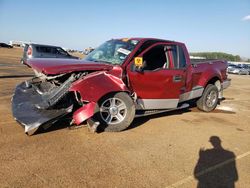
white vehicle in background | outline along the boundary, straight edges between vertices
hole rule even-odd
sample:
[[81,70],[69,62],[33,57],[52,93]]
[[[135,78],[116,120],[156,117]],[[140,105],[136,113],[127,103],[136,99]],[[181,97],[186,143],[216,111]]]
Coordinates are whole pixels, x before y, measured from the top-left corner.
[[88,48],[84,49],[83,54],[87,55],[95,49],[91,47]]
[[25,65],[28,59],[41,58],[55,58],[72,59],[78,59],[80,58],[71,55],[66,51],[62,49],[62,48],[58,46],[53,46],[49,45],[37,44],[32,43],[28,44],[25,44],[23,52],[23,56],[21,59],[21,63]]
[[250,65],[244,64],[239,64],[240,67],[248,71],[248,74],[250,74]]
[[246,65],[247,66],[242,65],[238,65],[230,64],[229,66],[228,64],[227,72],[232,74],[245,75],[249,75],[250,71],[249,67]]

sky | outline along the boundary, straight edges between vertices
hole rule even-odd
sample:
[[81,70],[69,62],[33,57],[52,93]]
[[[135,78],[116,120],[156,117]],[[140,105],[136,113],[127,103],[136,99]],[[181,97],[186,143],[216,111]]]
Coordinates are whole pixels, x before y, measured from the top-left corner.
[[229,53],[243,57],[250,58],[250,0],[144,0],[70,0],[66,1],[62,0],[0,0],[0,41],[5,42],[12,40],[17,40],[47,44],[58,45],[67,48],[82,50],[87,47],[97,47],[102,43],[112,38],[135,37],[151,37],[179,41],[185,43],[190,52],[217,51]]

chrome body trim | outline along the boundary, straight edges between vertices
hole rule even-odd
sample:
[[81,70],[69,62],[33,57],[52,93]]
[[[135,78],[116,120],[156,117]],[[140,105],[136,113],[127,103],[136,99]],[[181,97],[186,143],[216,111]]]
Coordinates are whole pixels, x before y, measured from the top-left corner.
[[176,108],[178,104],[179,100],[180,99],[137,99],[137,103],[139,107],[140,108],[145,110],[146,109],[148,110],[153,109],[167,109]]
[[152,115],[161,113],[173,111],[182,109],[190,107],[189,106],[189,104],[185,103],[180,106],[176,108],[168,109],[152,110],[143,110],[144,113],[138,113],[138,110],[137,113],[135,115],[136,119],[138,117],[143,117]]
[[201,97],[204,90],[204,88],[200,86],[196,87],[195,87],[189,92],[184,93],[180,95],[180,99],[179,102],[182,102],[190,100],[196,98]]

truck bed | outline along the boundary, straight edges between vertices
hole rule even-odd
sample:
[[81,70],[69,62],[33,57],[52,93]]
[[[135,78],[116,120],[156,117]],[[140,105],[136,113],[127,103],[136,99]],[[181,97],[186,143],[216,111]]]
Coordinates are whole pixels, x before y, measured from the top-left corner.
[[192,75],[193,81],[192,83],[193,87],[198,86],[203,86],[203,88],[206,84],[206,80],[209,80],[216,76],[222,81],[226,79],[227,77],[226,73],[227,67],[227,62],[223,60],[210,59],[206,59],[200,60],[202,59],[197,59],[193,60],[194,59],[190,60],[192,67]]
[[207,63],[211,63],[215,62],[220,61],[220,62],[224,60],[212,59],[190,59],[191,64],[200,64]]

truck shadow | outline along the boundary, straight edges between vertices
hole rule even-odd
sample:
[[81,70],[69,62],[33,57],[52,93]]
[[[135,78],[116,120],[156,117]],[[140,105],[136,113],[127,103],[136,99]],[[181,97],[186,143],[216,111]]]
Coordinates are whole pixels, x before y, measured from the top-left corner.
[[[224,97],[218,101],[218,105],[217,108],[210,112],[208,113],[216,113],[231,114],[236,114],[236,112],[235,111],[231,111],[226,109],[224,110],[225,109],[220,109],[218,108],[222,101],[223,102],[225,100],[235,100],[232,98],[226,98]],[[201,111],[198,109],[195,101],[190,101],[189,104],[190,105],[189,108],[191,112],[198,112],[203,113],[205,112]]]
[[[151,119],[159,118],[164,117],[175,115],[180,115],[184,113],[191,112],[196,112],[205,113],[196,108],[196,103],[194,102],[190,102],[189,105],[190,105],[188,108],[177,110],[167,112],[163,112],[158,114],[150,115],[142,117],[138,117],[134,119],[130,126],[126,129],[123,131],[128,131],[128,130],[136,128],[144,124],[150,120]],[[67,120],[61,120],[55,123],[48,128],[47,129],[43,129],[41,126],[35,134],[46,133],[62,129],[69,128],[70,124],[70,121],[66,119]],[[235,114],[235,112],[228,111],[219,109],[216,109],[213,111],[209,113],[218,113]],[[97,133],[101,133],[104,131],[100,130],[97,130]],[[225,99],[226,98],[222,99],[225,100]]]
[[235,183],[238,179],[238,174],[236,166],[235,155],[232,151],[226,150],[222,147],[220,138],[217,136],[211,136],[209,140],[213,147],[212,149],[208,149],[204,150],[202,147],[199,151],[199,158],[196,165],[194,169],[194,176],[198,181],[197,188],[233,188],[235,187]]
[[[151,119],[157,118],[170,116],[173,115],[180,115],[187,112],[196,112],[205,113],[201,111],[197,108],[196,102],[195,100],[188,102],[189,106],[188,108],[172,111],[160,113],[158,114],[150,115],[142,117],[135,118],[131,125],[124,131],[129,130],[138,127],[143,124],[150,120]],[[215,113],[232,114],[236,114],[236,112],[220,109],[215,109],[211,112],[208,113]],[[228,100],[227,98],[222,98],[218,103],[219,105],[222,101],[227,100]]]
[[[125,130],[123,131],[125,131],[136,128],[145,123],[151,119],[163,117],[171,115],[180,115],[187,112],[191,112],[190,111],[189,109],[182,109],[182,110],[167,112],[162,113],[160,114],[150,115],[148,116],[135,118],[131,125]],[[66,118],[67,119],[61,120],[53,124],[49,127],[45,129],[42,126],[40,127],[39,128],[34,135],[42,134],[51,132],[56,131],[62,129],[69,128],[70,126],[70,120]],[[97,130],[97,133],[103,133],[103,131]]]
[[56,131],[62,129],[69,128],[70,124],[70,120],[66,118],[66,119],[58,121],[51,125],[47,128],[43,128],[42,126],[40,127],[39,128],[35,133],[34,135],[42,134],[51,132]]
[[187,112],[191,112],[192,111],[188,108],[184,109],[182,109],[173,111],[165,112],[157,114],[145,116],[143,117],[139,117],[135,118],[131,125],[125,130],[125,131],[136,128],[145,123],[151,119],[159,118],[164,117],[175,115],[180,115]]

